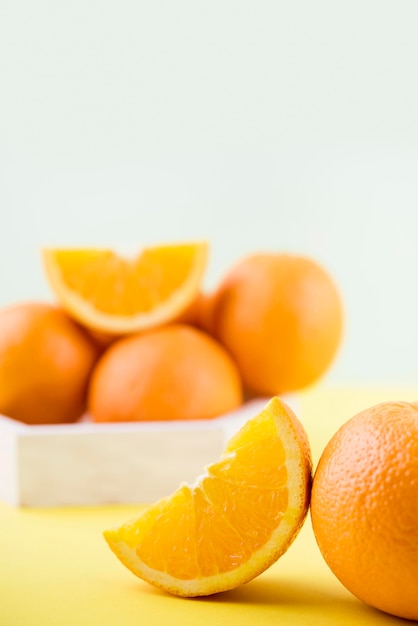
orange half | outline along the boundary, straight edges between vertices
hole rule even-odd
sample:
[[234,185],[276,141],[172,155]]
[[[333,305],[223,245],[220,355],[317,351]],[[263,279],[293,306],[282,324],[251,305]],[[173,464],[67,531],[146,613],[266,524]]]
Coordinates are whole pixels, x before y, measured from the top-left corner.
[[312,464],[309,443],[304,429],[290,408],[276,396],[230,440],[220,460],[207,467],[192,485],[183,484],[171,495],[148,507],[136,518],[113,530],[106,530],[104,535],[111,549],[124,565],[140,578],[171,593],[182,596],[202,596],[234,588],[254,578],[275,562],[288,548],[297,535],[306,517],[310,496]]
[[178,318],[190,307],[199,294],[208,256],[208,246],[204,241],[151,247],[144,249],[134,258],[128,260],[110,249],[65,249],[47,248],[43,250],[43,261],[49,283],[60,304],[79,322],[92,329],[116,335],[142,331],[158,326]]

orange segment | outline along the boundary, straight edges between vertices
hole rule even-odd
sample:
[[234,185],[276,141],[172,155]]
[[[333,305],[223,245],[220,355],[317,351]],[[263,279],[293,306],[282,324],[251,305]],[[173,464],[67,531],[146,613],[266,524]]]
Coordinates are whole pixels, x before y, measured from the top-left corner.
[[110,547],[123,564],[139,577],[176,595],[187,596],[207,595],[236,587],[252,579],[274,563],[287,549],[297,535],[306,517],[310,496],[311,474],[311,454],[305,431],[291,409],[276,396],[230,440],[220,460],[208,466],[192,486],[184,484],[170,496],[152,505],[136,518],[116,529],[105,531],[104,535]]
[[100,249],[60,249],[48,248],[43,250],[44,265],[49,283],[60,303],[78,321],[93,329],[114,334],[123,334],[140,331],[163,324],[182,315],[198,296],[207,261],[208,245],[203,242],[158,246],[145,249],[132,259],[124,258],[112,250]]

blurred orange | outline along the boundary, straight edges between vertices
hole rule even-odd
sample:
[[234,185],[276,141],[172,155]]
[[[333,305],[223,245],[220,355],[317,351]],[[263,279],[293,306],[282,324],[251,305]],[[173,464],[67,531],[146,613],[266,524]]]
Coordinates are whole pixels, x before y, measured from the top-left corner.
[[107,341],[107,337],[146,331],[192,314],[190,310],[199,292],[208,257],[208,246],[205,241],[156,246],[143,249],[134,258],[126,258],[109,249],[71,249],[49,248],[43,250],[43,259],[47,279],[58,301],[71,316]]
[[98,422],[128,421],[209,419],[236,408],[242,403],[242,386],[239,372],[234,362],[222,346],[205,333],[185,324],[173,324],[139,335],[134,335],[118,340],[109,347],[97,364],[90,383],[88,406],[92,419]]
[[62,311],[48,304],[31,302],[14,305],[0,310],[0,412],[17,420],[32,424],[46,424],[72,422],[78,419],[85,409],[88,380],[98,354],[98,350],[94,343],[82,329]]
[[256,394],[272,395],[301,389],[317,380],[328,368],[334,359],[342,337],[343,319],[343,306],[338,288],[326,270],[313,260],[298,255],[263,253],[249,256],[237,263],[226,275],[218,288],[200,302],[202,307],[200,324],[224,345],[236,361],[247,389]]

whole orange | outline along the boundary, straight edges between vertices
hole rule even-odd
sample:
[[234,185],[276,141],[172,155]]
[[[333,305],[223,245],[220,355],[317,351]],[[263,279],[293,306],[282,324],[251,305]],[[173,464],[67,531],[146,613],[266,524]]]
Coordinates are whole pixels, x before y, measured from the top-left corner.
[[72,422],[81,416],[85,408],[88,379],[97,357],[98,351],[94,343],[81,328],[62,311],[46,303],[29,302],[14,305],[0,310],[0,413],[29,424],[46,424]]
[[101,357],[91,379],[88,404],[89,411],[94,421],[103,422],[208,419],[237,408],[242,402],[242,385],[237,367],[223,347],[206,333],[185,324],[173,324],[139,335],[133,335],[116,341]]
[[414,404],[403,402],[386,402],[372,407],[358,414],[341,427],[325,448],[315,472],[311,501],[312,524],[319,547],[330,568],[348,590],[369,605],[399,617],[418,620],[418,410]]
[[316,381],[329,367],[335,356],[342,337],[343,317],[343,308],[339,290],[328,272],[315,261],[301,256],[282,253],[263,253],[249,256],[241,260],[229,271],[212,297],[206,299],[203,324],[230,352],[236,361],[241,372],[245,386],[252,392],[269,395],[298,390]]

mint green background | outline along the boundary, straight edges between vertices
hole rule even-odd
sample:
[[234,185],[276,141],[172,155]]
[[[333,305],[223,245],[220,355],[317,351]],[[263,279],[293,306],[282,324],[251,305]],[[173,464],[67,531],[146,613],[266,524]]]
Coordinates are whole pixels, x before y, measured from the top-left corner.
[[288,250],[311,255],[327,266],[341,286],[347,310],[346,341],[328,378],[339,381],[379,381],[415,383],[418,378],[417,283],[418,177],[418,3],[414,0],[295,1],[271,0],[167,0],[75,1],[65,2],[18,0],[0,4],[0,305],[28,298],[51,297],[40,267],[39,250],[42,245],[109,245],[131,253],[143,244],[206,237],[213,245],[206,285],[213,286],[231,262],[254,249]]

